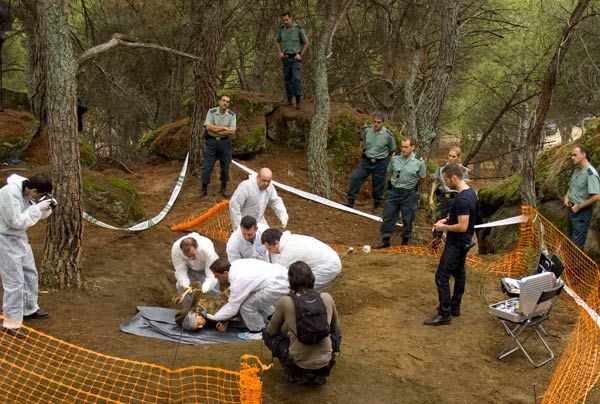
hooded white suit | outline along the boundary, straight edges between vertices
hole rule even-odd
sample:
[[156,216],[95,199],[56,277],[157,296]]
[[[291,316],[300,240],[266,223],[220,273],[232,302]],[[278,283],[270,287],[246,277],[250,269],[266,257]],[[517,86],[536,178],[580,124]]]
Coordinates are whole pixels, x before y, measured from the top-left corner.
[[26,229],[34,225],[41,219],[48,217],[52,213],[51,209],[41,210],[35,202],[24,195],[23,182],[26,178],[13,174],[7,180],[7,185],[0,189],[0,273],[4,290],[3,299],[3,314],[5,318],[3,326],[7,328],[18,328],[18,323],[22,323],[23,317],[34,313],[39,309],[38,302],[38,276],[31,247],[28,242]]
[[272,183],[264,190],[259,190],[257,179],[257,175],[253,174],[239,184],[232,196],[229,203],[230,214],[233,229],[238,229],[242,218],[247,215],[254,217],[258,223],[263,223],[268,226],[264,216],[267,205],[271,207],[285,229],[288,221],[288,214],[281,197],[279,197],[275,188]]

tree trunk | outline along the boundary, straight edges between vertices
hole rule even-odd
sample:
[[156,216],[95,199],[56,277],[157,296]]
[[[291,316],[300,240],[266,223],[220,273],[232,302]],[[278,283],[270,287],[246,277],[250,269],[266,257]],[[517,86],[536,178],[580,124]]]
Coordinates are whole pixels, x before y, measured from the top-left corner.
[[311,122],[307,154],[308,154],[308,170],[309,184],[311,191],[326,198],[331,198],[331,190],[327,160],[328,125],[330,114],[330,102],[327,72],[327,59],[331,51],[333,38],[340,22],[345,16],[350,6],[354,4],[356,0],[338,1],[319,4],[327,11],[316,13],[322,15],[321,28],[314,60],[315,98],[315,113]]
[[27,0],[22,2],[23,8],[15,8],[17,17],[23,21],[23,27],[26,34],[26,66],[25,73],[30,110],[35,117],[43,124],[47,121],[46,100],[46,77],[47,69],[45,65],[46,61],[43,51],[43,34],[38,23],[38,13],[35,0]]
[[417,116],[417,146],[422,156],[429,156],[431,145],[436,136],[435,130],[442,106],[447,90],[454,65],[460,40],[459,23],[459,15],[461,0],[447,0],[444,4],[445,10],[442,11],[442,17],[441,38],[439,46],[436,66],[433,72],[433,76],[431,81],[428,85],[426,94],[422,99]]
[[523,175],[523,179],[521,191],[523,203],[528,204],[535,207],[537,201],[535,187],[535,177],[537,153],[543,136],[543,129],[547,113],[550,107],[554,89],[560,66],[564,58],[569,46],[576,28],[589,4],[589,0],[579,0],[570,17],[564,29],[558,46],[544,76],[541,86],[541,91],[535,114],[535,122],[527,138],[527,144],[524,150],[522,160],[524,164]]
[[330,100],[328,88],[327,67],[326,58],[327,38],[323,35],[317,47],[314,59],[315,83],[315,112],[311,124],[308,146],[308,170],[309,184],[311,191],[326,198],[331,198],[331,191],[328,166],[327,163],[327,153],[328,123],[330,115]]
[[195,104],[191,122],[190,167],[190,172],[196,176],[200,173],[203,157],[203,125],[208,109],[214,107],[216,103],[217,79],[217,57],[222,41],[222,30],[224,11],[224,1],[208,1],[203,5],[195,5],[195,14],[200,24],[196,40],[197,45],[194,54],[202,56],[202,60],[195,63],[194,68],[194,80],[195,84],[194,91]]
[[248,89],[252,91],[262,92],[265,79],[265,69],[267,58],[270,57],[276,58],[275,46],[272,35],[272,23],[280,16],[280,11],[274,0],[266,0],[262,8],[261,13],[262,22],[257,28],[257,32],[255,42],[255,58],[252,70],[248,77],[247,84]]
[[82,274],[80,264],[81,241],[83,228],[82,223],[83,210],[81,196],[82,189],[79,156],[79,145],[77,133],[76,104],[76,73],[77,67],[73,52],[70,46],[68,15],[69,11],[69,0],[47,0],[37,2],[39,32],[43,40],[41,48],[47,70],[46,90],[47,98],[49,150],[54,191],[58,204],[49,220],[44,257],[41,270],[41,281],[48,286],[61,288],[82,286]]

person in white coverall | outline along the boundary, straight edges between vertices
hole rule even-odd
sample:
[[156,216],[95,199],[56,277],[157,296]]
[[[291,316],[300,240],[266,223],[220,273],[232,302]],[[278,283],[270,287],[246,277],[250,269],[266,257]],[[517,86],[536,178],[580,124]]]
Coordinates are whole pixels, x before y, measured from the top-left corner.
[[227,241],[226,248],[227,258],[230,263],[238,259],[245,258],[254,258],[265,261],[266,249],[261,242],[261,234],[269,227],[262,223],[258,223],[254,217],[250,216],[244,216],[241,221],[238,229],[233,232]]
[[227,321],[239,313],[249,331],[248,333],[239,333],[238,337],[248,340],[255,340],[262,339],[261,332],[268,321],[268,317],[274,312],[274,307],[279,298],[289,293],[288,270],[282,266],[254,259],[240,259],[230,264],[227,260],[219,259],[211,265],[211,269],[217,279],[221,282],[227,282],[230,286],[230,294],[228,302],[213,315],[209,314],[207,318],[218,322],[217,329],[223,332],[227,330]]
[[293,263],[297,261],[304,261],[312,270],[315,277],[314,289],[320,291],[337,277],[341,270],[341,261],[339,256],[331,247],[319,240],[313,237],[302,235],[292,234],[288,231],[282,233],[280,230],[271,228],[264,231],[261,237],[261,240],[271,255],[278,254],[277,263],[287,268]]
[[[190,287],[190,284],[195,281],[202,283],[202,292],[207,293],[215,297],[219,297],[221,293],[218,282],[210,269],[210,265],[219,258],[211,240],[194,232],[177,239],[172,246],[171,255],[173,266],[175,270],[176,286],[177,292],[181,293]],[[187,295],[183,302],[183,306],[186,307],[191,303],[191,294]]]
[[275,188],[272,183],[272,171],[266,167],[259,170],[258,175],[250,175],[248,179],[241,182],[236,189],[230,200],[229,205],[232,228],[237,229],[243,216],[251,216],[255,218],[258,223],[263,223],[268,226],[268,224],[264,217],[264,213],[267,206],[271,207],[281,223],[283,228],[287,227],[288,215],[285,206],[281,197],[279,197]]
[[25,333],[19,330],[19,325],[25,320],[45,317],[49,314],[39,308],[38,301],[38,275],[31,247],[28,242],[26,230],[37,223],[41,219],[47,218],[52,212],[52,206],[57,202],[50,197],[46,198],[52,191],[52,182],[49,176],[42,174],[37,174],[28,179],[14,174],[7,178],[7,184],[0,189],[0,274],[3,286],[3,298],[4,332],[19,338],[25,338]]

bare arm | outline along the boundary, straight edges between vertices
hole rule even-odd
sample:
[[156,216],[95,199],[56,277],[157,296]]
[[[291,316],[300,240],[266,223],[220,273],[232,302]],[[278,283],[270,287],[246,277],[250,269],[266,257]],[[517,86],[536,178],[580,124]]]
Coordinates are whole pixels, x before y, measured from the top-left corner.
[[458,219],[458,223],[450,225],[446,224],[447,219],[442,219],[435,223],[434,226],[435,230],[441,232],[446,231],[450,232],[463,233],[467,231],[469,223],[469,215],[460,215],[456,218]]
[[600,201],[600,194],[595,194],[580,204],[574,204],[571,208],[574,214],[581,210],[591,206],[598,201]]

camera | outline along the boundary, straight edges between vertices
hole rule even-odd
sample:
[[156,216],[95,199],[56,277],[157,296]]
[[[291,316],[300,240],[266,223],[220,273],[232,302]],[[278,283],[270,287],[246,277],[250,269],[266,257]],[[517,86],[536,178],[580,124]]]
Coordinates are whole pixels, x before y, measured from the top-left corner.
[[40,197],[40,201],[46,200],[50,200],[50,206],[53,210],[57,205],[57,203],[56,199],[53,198],[52,194],[47,194],[41,198]]

